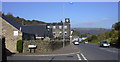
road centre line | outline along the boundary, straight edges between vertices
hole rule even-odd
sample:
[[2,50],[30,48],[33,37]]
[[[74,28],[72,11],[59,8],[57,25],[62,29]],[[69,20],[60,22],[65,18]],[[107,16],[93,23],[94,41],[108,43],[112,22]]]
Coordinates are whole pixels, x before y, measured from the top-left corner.
[[110,52],[115,53],[117,53],[117,51],[114,51],[103,48],[99,48],[99,49]]
[[79,54],[76,54],[78,58],[78,60],[82,60],[81,59]]
[[82,56],[84,60],[87,60],[85,56],[81,53]]

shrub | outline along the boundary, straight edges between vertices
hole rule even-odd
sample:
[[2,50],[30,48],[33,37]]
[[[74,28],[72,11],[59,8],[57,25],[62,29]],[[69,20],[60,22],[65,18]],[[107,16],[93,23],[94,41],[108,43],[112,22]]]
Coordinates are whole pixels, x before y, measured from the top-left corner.
[[23,49],[23,44],[22,40],[18,40],[17,43],[17,51],[20,53],[22,53]]

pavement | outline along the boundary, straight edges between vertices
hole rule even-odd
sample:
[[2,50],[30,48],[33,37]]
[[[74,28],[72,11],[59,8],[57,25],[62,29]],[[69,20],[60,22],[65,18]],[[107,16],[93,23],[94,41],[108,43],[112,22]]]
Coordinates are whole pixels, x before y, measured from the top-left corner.
[[40,53],[21,53],[13,54],[13,56],[57,56],[66,55],[70,55],[80,53],[79,49],[75,46],[75,45],[71,44],[67,46],[66,46],[63,48],[61,48],[52,52]]

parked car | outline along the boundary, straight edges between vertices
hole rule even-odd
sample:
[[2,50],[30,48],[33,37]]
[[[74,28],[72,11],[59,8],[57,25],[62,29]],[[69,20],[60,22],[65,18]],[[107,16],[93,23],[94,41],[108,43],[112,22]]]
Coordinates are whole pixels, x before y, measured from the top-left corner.
[[100,47],[109,47],[110,45],[111,44],[107,41],[100,41]]
[[74,46],[75,45],[79,45],[79,42],[77,41],[73,41]]
[[87,41],[83,42],[86,44],[89,42]]

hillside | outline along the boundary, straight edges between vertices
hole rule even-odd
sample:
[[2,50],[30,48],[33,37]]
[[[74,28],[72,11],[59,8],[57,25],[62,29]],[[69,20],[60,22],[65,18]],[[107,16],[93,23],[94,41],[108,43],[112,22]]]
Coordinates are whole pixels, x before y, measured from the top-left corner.
[[27,20],[23,18],[16,16],[18,17],[16,17],[11,14],[6,14],[8,15],[2,14],[5,16],[13,19],[19,23],[23,25],[34,25],[41,24],[45,24],[45,22],[37,20]]
[[98,35],[100,33],[104,33],[106,31],[110,31],[111,29],[98,28],[72,28],[72,30],[80,32],[81,34],[85,33],[89,33],[94,35]]

